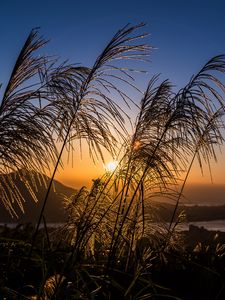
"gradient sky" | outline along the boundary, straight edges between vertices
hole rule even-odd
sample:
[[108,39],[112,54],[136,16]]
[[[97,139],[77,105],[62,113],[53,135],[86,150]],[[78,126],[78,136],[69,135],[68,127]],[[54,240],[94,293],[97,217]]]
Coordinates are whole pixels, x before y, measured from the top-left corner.
[[[0,39],[1,43],[0,50],[0,81],[5,85],[17,55],[27,35],[32,28],[40,26],[40,33],[51,40],[45,49],[46,53],[59,55],[64,59],[68,59],[72,62],[81,63],[85,65],[91,65],[106,43],[118,29],[128,23],[136,24],[140,22],[147,22],[146,31],[152,35],[148,38],[148,43],[158,48],[151,53],[151,63],[145,67],[149,72],[145,79],[141,78],[137,83],[140,87],[144,88],[149,78],[156,73],[161,73],[161,80],[169,78],[177,87],[182,87],[189,79],[193,73],[197,72],[208,59],[218,54],[225,53],[225,0],[193,0],[189,1],[173,0],[159,0],[155,1],[147,0],[134,1],[130,0],[98,1],[54,0],[56,1],[42,0],[37,1],[11,0],[0,2]],[[60,181],[72,186],[89,185],[92,178],[96,178],[103,171],[102,162],[95,166],[88,158],[88,154],[84,153],[82,162],[79,157],[75,157],[75,165],[73,169],[65,165],[65,171],[61,170],[57,176]],[[213,166],[214,182],[220,184],[224,184],[225,166],[224,155],[220,155],[218,166]],[[208,174],[202,179],[199,170],[195,167],[189,182],[200,183],[209,183],[209,178]],[[89,168],[88,176],[84,171]]]

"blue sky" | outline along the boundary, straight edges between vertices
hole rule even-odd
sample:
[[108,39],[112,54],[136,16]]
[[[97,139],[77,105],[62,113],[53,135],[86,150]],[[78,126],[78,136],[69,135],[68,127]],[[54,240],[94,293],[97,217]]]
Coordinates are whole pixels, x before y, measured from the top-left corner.
[[[151,34],[147,42],[157,48],[150,54],[151,63],[143,67],[150,72],[147,77],[140,79],[138,84],[145,87],[149,78],[156,73],[161,73],[161,80],[169,78],[174,85],[182,87],[194,73],[198,71],[207,60],[214,56],[225,52],[225,0],[191,0],[187,1],[177,0],[159,0],[155,1],[149,0],[120,0],[109,1],[95,0],[89,1],[63,0],[59,1],[41,0],[37,1],[17,0],[2,0],[0,7],[0,82],[5,86],[11,70],[21,47],[31,29],[40,26],[40,33],[50,41],[44,51],[48,54],[61,56],[63,60],[68,59],[72,62],[90,66],[96,57],[117,30],[128,23],[135,24],[142,22],[148,23],[145,30]],[[223,166],[219,164],[222,171]]]
[[56,1],[44,0],[34,1],[20,0],[1,1],[0,12],[0,35],[1,41],[0,54],[0,82],[5,82],[21,46],[30,30],[34,27],[41,26],[40,33],[51,40],[45,51],[51,54],[58,54],[64,59],[69,59],[74,62],[90,65],[112,35],[117,30],[128,23],[135,24],[141,22],[147,22],[146,31],[151,34],[148,42],[156,47],[151,56],[151,63],[147,67],[150,76],[156,73],[162,73],[162,79],[169,78],[174,84],[181,86],[185,84],[192,74],[198,70],[208,59],[215,55],[225,52],[225,38],[224,34],[225,22],[225,2],[221,0],[200,0],[196,1],[159,0],[155,1],[149,0],[141,0],[137,1],[125,0],[104,1],[100,0],[85,1],[67,0]]

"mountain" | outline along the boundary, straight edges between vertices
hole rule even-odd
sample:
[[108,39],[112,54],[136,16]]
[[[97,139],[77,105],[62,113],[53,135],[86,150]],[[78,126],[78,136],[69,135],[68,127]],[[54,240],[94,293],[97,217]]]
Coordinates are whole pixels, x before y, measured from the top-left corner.
[[[1,200],[0,205],[0,223],[22,223],[29,222],[33,223],[37,222],[42,206],[48,184],[49,184],[50,178],[45,175],[39,173],[31,172],[23,174],[23,178],[22,180],[20,171],[6,175],[1,175],[0,178],[1,183],[3,182],[2,186],[7,185],[6,183],[9,182],[12,189],[16,190],[18,189],[25,200],[23,204],[24,210],[24,214],[21,210],[17,204],[15,203],[14,207],[18,215],[18,219],[14,217],[13,219],[5,208]],[[56,223],[65,221],[66,216],[64,208],[64,198],[72,196],[76,191],[76,190],[66,186],[55,180],[54,180],[45,209],[44,214],[47,222]],[[37,202],[35,202],[32,196],[33,191],[36,198]]]
[[[17,172],[0,176],[0,184],[2,187],[0,190],[0,223],[23,223],[27,222],[36,223],[39,217],[48,184],[49,184],[50,178],[40,173],[32,172],[22,174],[22,170]],[[46,222],[53,223],[61,223],[65,221],[66,217],[66,213],[64,207],[64,200],[76,193],[75,189],[66,186],[54,179],[53,183],[44,213]],[[225,206],[222,201],[222,205],[214,206],[217,202],[215,198],[213,204],[209,206],[200,202],[200,205],[194,205],[190,206],[190,201],[187,206],[182,202],[177,211],[178,215],[181,211],[185,211],[187,221],[204,221],[225,219]],[[14,218],[12,219],[9,213],[4,207],[2,198],[1,189],[5,191],[4,186],[7,186],[7,182],[10,182],[11,189],[13,193],[8,192],[9,197],[15,194],[15,191],[18,189],[25,200],[23,204],[24,210],[24,214],[19,207],[15,202],[14,207],[18,215],[18,219]],[[168,203],[156,202],[153,206],[155,206],[158,217],[162,220],[169,222],[173,213],[174,208],[174,204]],[[152,207],[152,202],[149,202],[150,205],[146,205],[146,212],[151,214]],[[36,203],[32,196],[32,192],[29,192],[31,186],[37,201]],[[201,190],[195,188],[196,192]],[[202,191],[203,195],[207,194]],[[217,196],[216,192],[213,197]]]
[[215,184],[187,184],[187,185],[184,190],[184,199],[182,199],[182,204],[190,205],[209,206],[219,206],[225,205],[225,184],[217,184],[213,183]]
[[[180,213],[184,212],[186,221],[190,222],[203,221],[224,220],[225,220],[225,205],[213,206],[200,206],[196,205],[192,206],[186,206],[182,204],[178,207],[176,214],[176,218]],[[156,203],[154,209],[156,209],[158,218],[166,222],[170,222],[172,217],[175,206],[175,205],[170,204],[166,203]]]
[[[180,202],[181,205],[192,206],[196,205],[201,206],[221,206],[225,205],[225,184],[195,184],[191,183],[186,185],[183,192],[183,196],[181,197]],[[167,203],[172,204],[176,202],[176,198],[172,200],[171,197],[169,197],[165,195],[166,196],[158,196],[154,198],[154,201]],[[181,188],[181,186],[177,185],[177,189],[174,194],[174,195],[178,195],[177,194]]]

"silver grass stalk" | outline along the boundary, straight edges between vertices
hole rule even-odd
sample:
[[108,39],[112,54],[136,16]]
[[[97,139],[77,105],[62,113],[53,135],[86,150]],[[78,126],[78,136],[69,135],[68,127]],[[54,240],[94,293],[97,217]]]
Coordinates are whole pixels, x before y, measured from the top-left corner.
[[[46,100],[48,103],[47,86],[47,82],[43,79],[43,75],[46,74],[49,62],[49,59],[36,53],[46,42],[43,38],[39,37],[36,28],[31,32],[22,48],[14,66],[10,77],[3,94],[0,105],[0,175],[8,174],[22,169],[23,171],[18,173],[21,180],[26,182],[31,170],[38,171],[42,173],[48,169],[51,162],[56,162],[57,152],[53,139],[52,134],[53,129],[49,126],[52,116],[46,105]],[[23,211],[23,204],[24,200],[21,193],[15,188],[12,180],[13,176],[9,175],[9,180],[6,182],[1,175],[1,200],[12,216],[17,214],[14,208],[16,203]],[[35,197],[31,187],[27,186],[31,196]],[[9,191],[15,189],[15,193],[9,193]]]
[[138,35],[133,33],[144,26],[144,23],[136,26],[132,26],[128,25],[117,32],[99,56],[91,68],[62,65],[49,80],[49,92],[53,97],[53,103],[51,110],[55,115],[54,123],[60,124],[61,134],[62,145],[46,194],[38,221],[33,240],[34,240],[38,231],[44,211],[53,180],[65,148],[72,149],[72,142],[76,139],[86,139],[90,148],[90,153],[95,153],[103,159],[101,148],[102,146],[114,155],[116,144],[115,132],[120,134],[121,130],[126,131],[124,124],[124,112],[114,100],[114,93],[126,103],[131,99],[117,86],[118,82],[127,84],[134,87],[130,73],[131,69],[118,67],[117,62],[121,60],[144,60],[150,47],[144,44],[139,44],[138,41],[146,36],[146,34]]

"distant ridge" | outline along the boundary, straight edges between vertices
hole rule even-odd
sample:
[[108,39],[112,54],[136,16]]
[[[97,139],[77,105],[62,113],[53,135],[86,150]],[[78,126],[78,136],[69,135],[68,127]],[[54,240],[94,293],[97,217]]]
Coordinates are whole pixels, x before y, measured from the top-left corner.
[[185,199],[182,199],[182,203],[188,205],[214,206],[225,205],[225,183],[223,184],[217,184],[213,183],[215,184],[189,184],[185,187],[184,192]]
[[[14,218],[12,219],[9,213],[5,208],[0,198],[0,223],[28,223],[26,222],[36,223],[38,219],[46,192],[46,187],[49,183],[50,179],[48,176],[38,173],[32,172],[25,177],[29,184],[34,187],[33,189],[38,202],[37,203],[33,200],[24,183],[20,178],[19,172],[11,173],[13,180],[13,185],[18,188],[26,201],[25,201],[24,206],[25,214],[15,204],[16,211],[19,217],[18,219]],[[177,211],[178,215],[181,211],[185,211],[187,221],[201,221],[220,220],[225,219],[225,206],[223,201],[217,201],[218,193],[213,193],[216,199],[212,199],[211,205],[203,201],[199,201],[197,206],[195,201],[188,201],[192,198],[191,195],[194,190],[198,196],[201,190],[203,196],[207,194],[208,191],[205,185],[198,187],[193,187],[191,192],[189,189],[189,199],[184,202],[182,201]],[[66,219],[66,213],[64,207],[64,201],[65,197],[69,197],[76,193],[76,190],[61,183],[54,179],[53,183],[53,187],[50,192],[49,198],[44,213],[47,222],[52,223],[63,223]],[[149,202],[150,206],[146,205],[146,211],[151,212],[151,203],[157,208],[157,213],[160,219],[169,223],[174,209],[174,204],[169,203],[155,202]],[[8,175],[0,175],[0,181],[7,178]],[[225,188],[222,185],[220,192]],[[206,192],[204,194],[203,192],[204,187]],[[36,187],[33,186],[36,181]],[[212,189],[216,189],[215,185]],[[221,200],[225,199],[221,197]]]
[[[225,205],[225,184],[194,184],[190,183],[185,186],[183,193],[183,197],[181,197],[180,201],[180,205],[191,206],[196,206],[194,205],[203,206],[221,206]],[[155,202],[162,202],[170,204],[172,204],[176,203],[176,198],[172,200],[172,199],[165,196],[158,196],[154,198],[153,198]],[[178,190],[179,192],[179,188],[178,186]]]
[[[38,219],[43,202],[46,192],[46,187],[49,183],[50,179],[48,176],[38,173],[33,172],[27,175],[26,179],[31,187],[32,186],[36,197],[38,201],[37,203],[33,200],[31,195],[28,191],[23,181],[21,181],[18,171],[10,175],[13,178],[13,185],[19,189],[22,195],[26,200],[24,204],[23,203],[25,214],[20,210],[18,206],[14,205],[19,218],[12,218],[9,213],[5,208],[1,200],[0,203],[0,223],[23,223],[27,222],[36,223]],[[69,197],[75,193],[76,193],[76,190],[72,188],[66,186],[54,179],[53,186],[50,192],[48,201],[45,210],[44,214],[47,222],[56,223],[65,221],[66,217],[64,207],[64,196]],[[0,181],[2,176],[6,179],[9,175],[0,175]],[[36,184],[34,186],[34,180]]]
[[[225,205],[213,206],[200,206],[196,205],[192,206],[186,206],[182,204],[177,208],[176,218],[180,213],[184,212],[185,214],[185,219],[187,222],[208,221],[221,220],[225,220]],[[157,208],[157,212],[160,219],[161,220],[166,222],[170,222],[172,217],[175,206],[174,204],[162,203],[155,203],[155,207]]]

